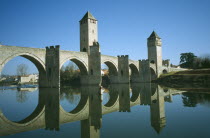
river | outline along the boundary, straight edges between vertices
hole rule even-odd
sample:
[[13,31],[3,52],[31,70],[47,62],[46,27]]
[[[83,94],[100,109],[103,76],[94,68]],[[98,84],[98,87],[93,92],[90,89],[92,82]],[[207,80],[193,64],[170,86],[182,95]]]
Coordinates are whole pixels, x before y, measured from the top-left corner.
[[0,92],[0,136],[11,137],[70,137],[75,138],[79,137],[104,138],[129,138],[150,137],[148,138],[159,137],[210,137],[210,116],[210,92],[194,92],[183,91],[167,88],[163,88],[156,84],[148,83],[144,84],[140,83],[134,84],[127,84],[111,85],[107,88],[95,86],[71,87],[67,87],[58,89],[52,88],[45,88],[1,89]]

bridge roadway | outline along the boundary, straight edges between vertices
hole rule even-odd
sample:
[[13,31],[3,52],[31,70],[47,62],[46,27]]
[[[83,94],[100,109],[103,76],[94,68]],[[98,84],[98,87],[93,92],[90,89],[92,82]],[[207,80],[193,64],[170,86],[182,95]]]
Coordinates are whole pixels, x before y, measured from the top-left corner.
[[[108,102],[104,105],[102,105],[100,92],[100,88],[93,86],[82,87],[81,95],[81,99],[79,103],[75,109],[70,112],[65,111],[59,103],[60,95],[60,89],[54,88],[40,88],[39,95],[39,101],[37,106],[33,113],[29,116],[22,120],[18,122],[13,122],[7,119],[1,111],[0,114],[0,136],[4,136],[43,128],[53,130],[59,130],[59,125],[76,121],[81,121],[82,128],[85,129],[95,126],[93,127],[100,129],[101,123],[102,115],[118,111],[123,112],[130,112],[132,106],[139,105],[149,105],[151,109],[151,122],[157,120],[158,115],[161,119],[165,117],[164,101],[172,102],[172,94],[179,94],[184,91],[181,91],[163,88],[155,84],[145,83],[135,83],[130,86],[129,84],[125,84],[111,85],[109,92],[110,98]],[[132,92],[132,96],[130,96],[130,87]],[[88,121],[90,123],[83,123]],[[153,117],[155,120],[152,120]]]

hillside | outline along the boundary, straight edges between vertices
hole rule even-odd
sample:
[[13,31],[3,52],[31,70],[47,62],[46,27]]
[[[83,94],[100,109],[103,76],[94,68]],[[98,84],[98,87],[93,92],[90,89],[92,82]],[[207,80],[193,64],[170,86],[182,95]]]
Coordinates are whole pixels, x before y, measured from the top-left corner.
[[156,82],[160,84],[161,85],[174,88],[183,88],[181,89],[188,88],[186,89],[191,88],[197,89],[204,88],[210,88],[210,69],[198,69],[194,70],[188,70],[176,72],[171,72],[167,74],[163,74],[156,80],[153,81]]

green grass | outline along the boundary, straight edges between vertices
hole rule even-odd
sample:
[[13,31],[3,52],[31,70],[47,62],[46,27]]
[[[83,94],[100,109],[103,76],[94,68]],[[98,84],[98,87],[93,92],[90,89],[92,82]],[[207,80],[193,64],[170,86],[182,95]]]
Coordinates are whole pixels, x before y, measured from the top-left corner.
[[191,75],[195,76],[193,75],[210,75],[210,69],[191,69],[191,70],[177,71],[170,72],[166,74],[162,74],[160,77],[160,78],[168,76],[179,75],[190,76]]

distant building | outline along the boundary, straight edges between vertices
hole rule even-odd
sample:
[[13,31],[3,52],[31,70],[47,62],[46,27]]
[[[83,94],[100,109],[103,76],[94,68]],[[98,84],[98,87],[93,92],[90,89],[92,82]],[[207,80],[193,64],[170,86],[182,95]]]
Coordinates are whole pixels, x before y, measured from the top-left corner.
[[179,65],[175,65],[171,64],[171,67],[176,68],[180,68],[180,66]]
[[32,75],[19,76],[18,78],[18,82],[21,83],[29,83],[32,82],[30,83],[38,82],[38,75],[36,74],[30,74]]
[[35,91],[36,89],[37,91],[37,87],[35,88],[18,88],[18,91],[31,92]]
[[17,81],[17,76],[6,76],[1,78],[0,77],[0,81],[3,82],[13,82]]
[[0,81],[2,81],[6,80],[6,77],[2,77],[1,79],[0,77]]

